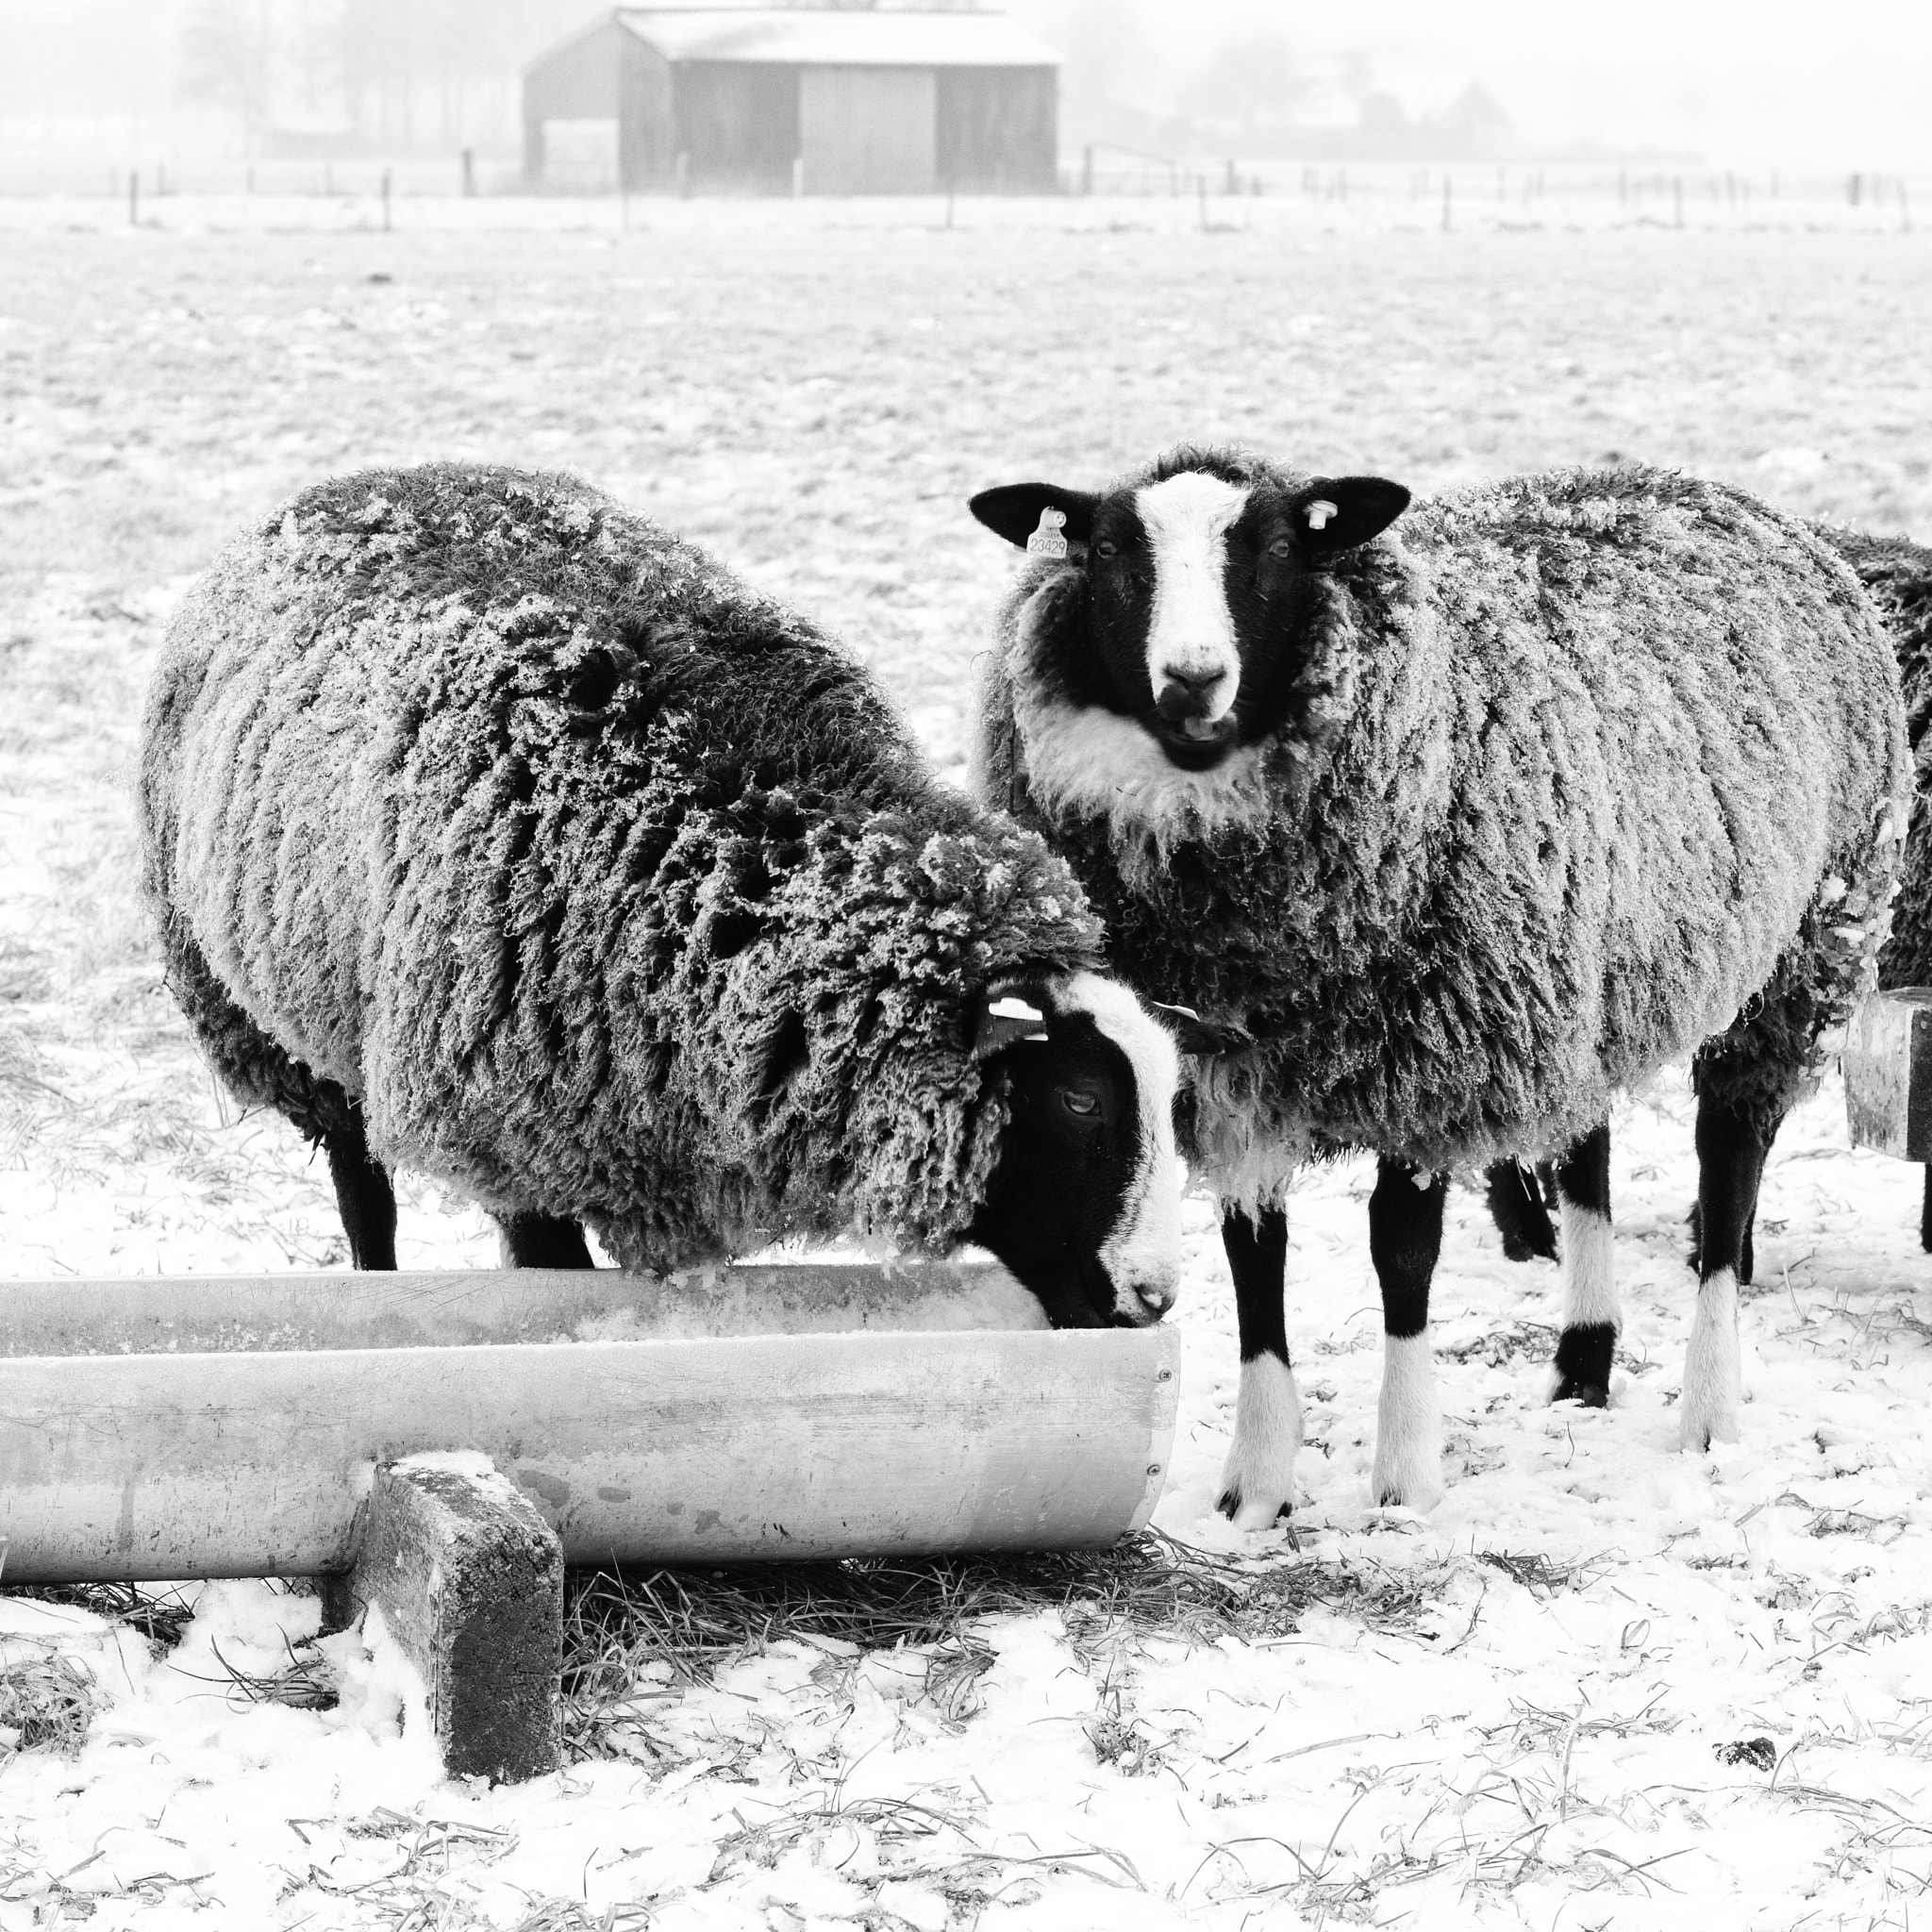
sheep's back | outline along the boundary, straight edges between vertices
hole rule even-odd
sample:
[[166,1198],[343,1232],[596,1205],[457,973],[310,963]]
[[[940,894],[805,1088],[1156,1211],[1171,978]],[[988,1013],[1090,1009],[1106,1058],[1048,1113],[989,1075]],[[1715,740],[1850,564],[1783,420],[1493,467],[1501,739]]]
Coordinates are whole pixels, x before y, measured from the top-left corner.
[[164,928],[205,957],[212,984],[281,1050],[361,1103],[377,1151],[458,1180],[486,1200],[591,1214],[628,1257],[658,1264],[771,1225],[827,1233],[872,1199],[923,1234],[956,1229],[1002,1117],[962,1088],[958,1041],[968,966],[983,978],[1012,958],[1085,963],[1092,926],[1066,877],[1032,841],[935,788],[872,680],[808,624],[743,589],[696,551],[570,479],[447,466],[350,477],[300,496],[232,549],[180,608],[152,691],[142,775],[149,886]]

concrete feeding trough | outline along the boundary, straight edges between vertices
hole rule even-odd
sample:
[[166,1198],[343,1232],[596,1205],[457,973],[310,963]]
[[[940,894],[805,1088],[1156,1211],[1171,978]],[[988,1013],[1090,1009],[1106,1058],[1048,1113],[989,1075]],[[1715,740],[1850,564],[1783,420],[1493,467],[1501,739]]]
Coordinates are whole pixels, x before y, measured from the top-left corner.
[[1101,1547],[1144,1524],[1163,1484],[1176,1409],[1179,1337],[1170,1329],[1049,1331],[1034,1299],[996,1268],[804,1264],[737,1267],[667,1285],[603,1270],[11,1282],[0,1299],[0,1529],[8,1584],[257,1575],[319,1576],[335,1623],[372,1604],[422,1673],[448,1768],[504,1779],[556,1767],[563,1566],[708,1562]]
[[1932,988],[1914,987],[1874,993],[1865,1000],[1852,1018],[1842,1054],[1849,1136],[1853,1144],[1915,1162],[1932,1162]]

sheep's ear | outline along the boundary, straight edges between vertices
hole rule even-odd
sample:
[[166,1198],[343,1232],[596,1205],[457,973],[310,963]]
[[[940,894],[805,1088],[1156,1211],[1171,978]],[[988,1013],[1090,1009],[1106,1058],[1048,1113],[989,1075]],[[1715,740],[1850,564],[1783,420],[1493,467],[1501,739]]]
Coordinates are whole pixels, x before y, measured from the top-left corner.
[[1086,543],[1091,538],[1092,520],[1099,499],[1093,494],[1037,481],[998,487],[972,496],[968,506],[973,515],[991,530],[1017,547],[1027,548],[1034,534],[1056,535],[1065,542]]
[[1400,484],[1374,475],[1316,479],[1291,497],[1291,518],[1296,537],[1305,552],[1325,554],[1353,548],[1371,541],[1401,515],[1411,500],[1411,492]]
[[974,1059],[986,1059],[1022,1041],[1043,1041],[1049,1039],[1046,1009],[1024,991],[1008,989],[992,994],[981,1013],[972,1051]]
[[1204,1021],[1191,1008],[1149,1001],[1152,1010],[1162,1018],[1173,1035],[1179,1052],[1203,1058],[1253,1046],[1256,1039],[1246,1028],[1232,1023],[1219,1024]]

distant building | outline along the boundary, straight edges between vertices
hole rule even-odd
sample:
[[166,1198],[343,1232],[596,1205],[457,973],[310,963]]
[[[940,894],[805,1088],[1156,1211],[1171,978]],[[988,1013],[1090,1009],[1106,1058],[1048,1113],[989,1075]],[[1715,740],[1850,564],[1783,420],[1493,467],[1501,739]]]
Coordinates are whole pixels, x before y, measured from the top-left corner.
[[615,122],[618,175],[627,189],[746,193],[1049,192],[1058,188],[1058,53],[1000,14],[961,11],[884,11],[801,8],[619,8],[525,68],[525,165],[531,186],[544,181],[548,123]]

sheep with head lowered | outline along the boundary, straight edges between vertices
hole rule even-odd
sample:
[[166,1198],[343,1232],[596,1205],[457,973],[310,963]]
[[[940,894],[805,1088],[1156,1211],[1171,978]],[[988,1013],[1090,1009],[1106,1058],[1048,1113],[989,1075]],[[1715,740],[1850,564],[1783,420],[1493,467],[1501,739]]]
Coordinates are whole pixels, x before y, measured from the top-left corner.
[[1374,1489],[1378,1500],[1425,1507],[1440,1492],[1440,1428],[1425,1326],[1448,1171],[1555,1156],[1564,1227],[1566,1314],[1557,1393],[1605,1402],[1614,1339],[1606,1119],[1611,1096],[1694,1049],[1706,1246],[1681,1407],[1683,1441],[1697,1448],[1736,1432],[1738,1251],[1771,1133],[1815,1065],[1821,1038],[1868,979],[1884,927],[1903,816],[1904,749],[1892,654],[1857,579],[1804,525],[1735,490],[1643,468],[1528,475],[1420,503],[1386,478],[1307,475],[1238,452],[1182,448],[1101,492],[1030,482],[986,491],[971,506],[983,524],[1030,552],[1005,604],[976,721],[978,786],[1066,856],[1107,925],[1111,962],[1141,991],[1250,1035],[1248,1044],[1198,1064],[1184,1110],[1184,1150],[1220,1198],[1241,1324],[1241,1389],[1222,1507],[1242,1525],[1262,1526],[1289,1506],[1301,1423],[1282,1310],[1288,1180],[1311,1155],[1361,1147],[1380,1157],[1369,1224],[1388,1336]]
[[473,465],[354,475],[305,491],[242,537],[191,591],[173,621],[143,723],[140,794],[146,877],[171,983],[217,1074],[243,1102],[275,1106],[325,1148],[356,1264],[394,1267],[394,1166],[450,1181],[497,1216],[512,1263],[589,1266],[586,1224],[626,1268],[662,1272],[795,1236],[858,1230],[933,1251],[971,1239],[991,1247],[1062,1324],[1148,1323],[1171,1303],[1178,1272],[1174,1043],[1126,990],[1096,974],[1100,930],[1066,868],[1031,834],[936,784],[865,671],[808,623],[738,583],[707,556],[573,478]]

